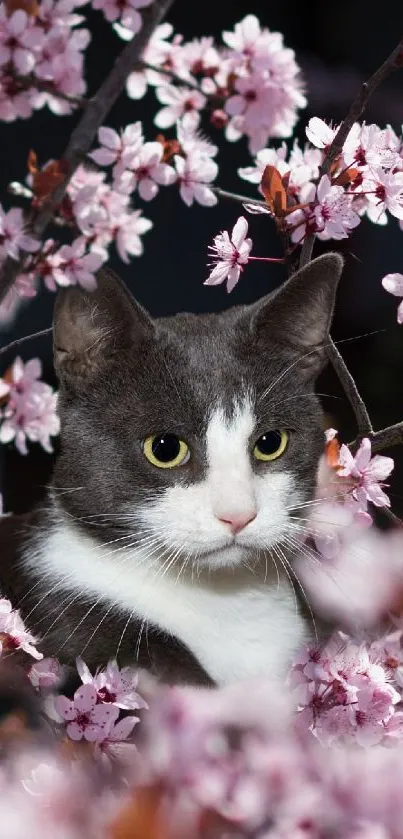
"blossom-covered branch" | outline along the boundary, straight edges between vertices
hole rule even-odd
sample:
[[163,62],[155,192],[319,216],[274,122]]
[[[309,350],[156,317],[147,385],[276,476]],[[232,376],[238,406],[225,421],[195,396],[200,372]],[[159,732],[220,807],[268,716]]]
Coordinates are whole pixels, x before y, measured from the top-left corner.
[[[29,229],[34,237],[41,237],[53,217],[55,210],[62,200],[70,180],[78,166],[89,151],[98,129],[121,92],[134,65],[140,58],[152,34],[172,4],[174,0],[154,0],[151,6],[143,11],[143,24],[140,30],[121,52],[114,66],[93,98],[89,101],[82,117],[72,134],[63,157],[66,168],[65,176],[48,197],[43,207],[31,218]],[[18,260],[9,256],[0,267],[0,302],[5,298],[22,269],[27,253],[22,246]]]
[[[364,83],[349,109],[348,113],[340,125],[332,141],[326,150],[325,156],[320,168],[321,175],[327,175],[330,171],[332,164],[341,153],[345,142],[354,124],[361,118],[372,95],[378,86],[392,73],[403,66],[403,37],[389,56],[370,78]],[[300,267],[305,265],[311,260],[315,238],[312,234],[303,244],[300,257]]]

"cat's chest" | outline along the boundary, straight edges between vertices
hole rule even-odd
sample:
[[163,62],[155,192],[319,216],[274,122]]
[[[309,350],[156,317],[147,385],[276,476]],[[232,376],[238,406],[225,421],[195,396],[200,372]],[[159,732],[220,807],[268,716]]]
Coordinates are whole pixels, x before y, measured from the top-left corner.
[[213,680],[219,684],[225,684],[239,679],[258,676],[279,677],[284,676],[292,656],[304,639],[306,629],[304,621],[298,611],[295,597],[289,586],[259,582],[251,574],[248,578],[229,574],[227,581],[220,580],[217,586],[212,578],[202,583],[196,579],[185,580],[176,574],[165,574],[156,566],[150,568],[139,553],[121,551],[115,555],[68,525],[61,525],[41,540],[36,555],[31,552],[32,562],[40,562],[45,571],[60,580],[68,581],[68,587],[115,605],[117,609],[154,624],[180,640],[190,649]]

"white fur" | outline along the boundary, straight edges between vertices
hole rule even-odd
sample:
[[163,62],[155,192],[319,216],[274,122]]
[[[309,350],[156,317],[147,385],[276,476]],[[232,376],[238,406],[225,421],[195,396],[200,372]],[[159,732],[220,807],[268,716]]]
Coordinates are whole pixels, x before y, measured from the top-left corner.
[[[232,419],[228,420],[220,407],[211,414],[206,435],[206,444],[208,468],[205,479],[187,486],[179,483],[167,489],[164,494],[143,506],[137,513],[141,524],[161,537],[170,549],[184,555],[189,554],[201,564],[205,564],[212,568],[229,565],[239,565],[250,551],[268,550],[292,530],[286,510],[303,500],[295,486],[292,474],[286,471],[276,471],[271,464],[264,466],[260,476],[252,470],[251,453],[255,420],[249,399],[242,405],[236,405]],[[234,537],[229,525],[220,520],[251,512],[257,516]]]
[[[143,543],[129,549],[126,541],[105,546],[99,545],[62,518],[44,540],[36,555],[29,554],[29,560],[37,572],[38,568],[61,580],[66,588],[93,595],[95,601],[106,601],[175,635],[189,647],[213,679],[220,684],[258,675],[276,677],[284,674],[292,655],[303,639],[304,624],[298,613],[295,597],[287,580],[278,581],[268,550],[281,541],[291,529],[286,509],[300,502],[291,472],[266,466],[258,475],[252,468],[255,420],[249,400],[242,405],[236,405],[230,421],[219,406],[211,415],[206,435],[207,473],[202,481],[185,486],[179,482],[137,510],[126,513],[143,536]],[[245,514],[255,515],[254,519],[235,535],[222,519]]]
[[[177,572],[158,575],[145,552],[115,550],[99,546],[69,523],[61,523],[45,539],[37,553],[29,552],[29,561],[37,574],[39,568],[64,582],[63,586],[110,602],[140,618],[144,618],[182,640],[196,656],[213,679],[221,684],[259,675],[274,678],[284,675],[291,658],[304,638],[304,624],[296,609],[296,602],[288,585],[269,584],[242,569],[235,573],[222,572],[200,581],[178,576]],[[133,639],[133,653],[135,657],[136,639]]]

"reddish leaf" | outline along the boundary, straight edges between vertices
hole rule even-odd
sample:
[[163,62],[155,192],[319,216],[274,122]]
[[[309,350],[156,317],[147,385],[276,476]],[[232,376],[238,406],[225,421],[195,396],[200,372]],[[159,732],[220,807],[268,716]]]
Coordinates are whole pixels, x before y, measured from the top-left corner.
[[30,150],[28,157],[27,163],[27,167],[30,174],[34,174],[38,171],[37,162],[37,156],[35,151],[34,150]]
[[325,447],[326,459],[329,466],[334,469],[340,467],[339,456],[340,448],[340,444],[336,437],[327,442]]
[[45,166],[43,170],[37,170],[33,174],[33,192],[36,198],[41,202],[48,198],[65,179],[68,169],[67,163],[63,160],[57,160],[51,162]]
[[32,16],[37,17],[39,10],[39,6],[37,0],[6,0],[5,6],[6,6],[7,15],[10,16],[17,10],[21,10],[25,11],[28,15]]
[[346,186],[354,182],[360,173],[358,169],[353,168],[349,168],[340,173],[340,174],[337,178],[333,180],[333,184],[342,186]]
[[174,139],[170,140],[166,139],[163,134],[157,134],[156,141],[160,143],[163,147],[164,151],[163,152],[162,162],[167,163],[171,160],[174,155],[182,154],[182,149],[180,143]]
[[287,194],[279,171],[273,165],[267,165],[264,170],[260,186],[269,209],[276,217],[282,217],[287,207]]
[[158,787],[150,787],[137,791],[132,800],[118,815],[110,829],[109,835],[111,839],[166,839],[167,833],[163,827],[160,808],[161,792]]

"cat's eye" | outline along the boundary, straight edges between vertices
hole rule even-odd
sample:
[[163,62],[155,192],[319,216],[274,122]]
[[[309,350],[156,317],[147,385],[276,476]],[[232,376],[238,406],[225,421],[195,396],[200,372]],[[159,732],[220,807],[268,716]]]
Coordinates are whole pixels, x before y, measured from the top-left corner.
[[258,460],[266,462],[272,461],[280,457],[285,451],[288,444],[289,436],[286,430],[271,430],[262,435],[257,441],[253,450],[254,457]]
[[150,463],[159,468],[167,469],[176,467],[182,465],[188,461],[190,456],[189,448],[185,442],[173,434],[151,435],[144,441],[143,450],[145,456]]

